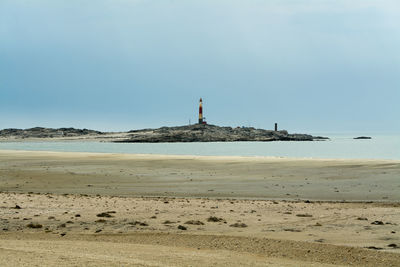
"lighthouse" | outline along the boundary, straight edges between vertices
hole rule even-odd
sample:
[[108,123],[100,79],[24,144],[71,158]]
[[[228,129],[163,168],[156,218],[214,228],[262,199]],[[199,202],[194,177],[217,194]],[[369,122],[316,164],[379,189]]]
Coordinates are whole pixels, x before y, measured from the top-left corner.
[[203,124],[203,115],[202,102],[202,98],[200,98],[199,107],[199,119],[198,123],[200,124]]

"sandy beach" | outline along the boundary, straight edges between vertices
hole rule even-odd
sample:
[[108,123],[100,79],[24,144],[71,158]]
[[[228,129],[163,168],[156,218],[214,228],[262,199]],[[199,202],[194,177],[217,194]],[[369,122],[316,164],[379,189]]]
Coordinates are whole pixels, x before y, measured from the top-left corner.
[[400,179],[400,162],[383,160],[343,160],[178,156],[76,153],[9,151],[0,151],[0,265],[17,266],[71,266],[227,266],[400,266]]
[[400,198],[400,161],[390,160],[352,160],[298,159],[254,157],[173,156],[169,155],[146,155],[124,154],[17,151],[9,151],[1,150],[0,155],[0,171],[1,191],[6,192],[62,193],[116,196],[158,196],[226,198],[338,201],[371,201],[398,202]]

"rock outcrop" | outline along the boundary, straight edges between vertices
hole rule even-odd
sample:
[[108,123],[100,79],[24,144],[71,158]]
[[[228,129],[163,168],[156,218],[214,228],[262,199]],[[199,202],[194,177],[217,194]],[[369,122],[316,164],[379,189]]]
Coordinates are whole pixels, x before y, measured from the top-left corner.
[[50,139],[54,141],[75,140],[75,141],[86,140],[108,142],[133,143],[150,143],[183,142],[224,142],[247,141],[260,141],[264,142],[271,141],[308,141],[328,139],[323,137],[316,137],[305,134],[289,134],[286,130],[277,131],[258,129],[251,127],[239,127],[235,128],[229,127],[223,127],[206,124],[197,124],[192,125],[173,127],[163,127],[156,129],[150,129],[134,130],[127,132],[103,132],[85,129],[65,128],[61,128],[57,129],[38,127],[27,129],[8,129],[0,130],[0,141],[15,140],[25,140]]
[[358,137],[352,138],[356,140],[361,139],[361,140],[364,139],[373,139],[371,137],[365,136],[360,136]]
[[46,138],[69,137],[74,137],[88,135],[100,135],[104,133],[97,131],[85,129],[65,128],[54,129],[50,128],[36,127],[35,128],[25,129],[8,129],[0,130],[0,137],[4,137],[25,138]]
[[148,129],[129,131],[130,135],[127,139],[119,140],[114,142],[139,143],[150,143],[173,142],[224,142],[247,141],[310,141],[328,139],[323,137],[315,137],[305,134],[289,134],[286,130],[278,131],[267,130],[250,127],[239,127],[235,128],[229,127],[222,127],[206,124],[197,124],[193,125],[174,127],[164,127],[156,129]]

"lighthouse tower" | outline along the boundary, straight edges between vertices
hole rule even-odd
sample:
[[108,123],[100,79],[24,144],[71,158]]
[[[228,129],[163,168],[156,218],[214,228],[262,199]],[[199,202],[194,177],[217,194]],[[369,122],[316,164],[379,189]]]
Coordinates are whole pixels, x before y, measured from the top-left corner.
[[199,107],[199,119],[198,123],[200,124],[203,124],[203,115],[202,102],[202,98],[200,98]]

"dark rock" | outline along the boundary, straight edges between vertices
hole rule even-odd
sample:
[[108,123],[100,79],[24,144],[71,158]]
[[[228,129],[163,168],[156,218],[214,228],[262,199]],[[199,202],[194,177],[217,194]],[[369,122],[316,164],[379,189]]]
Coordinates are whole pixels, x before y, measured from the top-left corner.
[[363,136],[359,136],[359,137],[352,138],[357,140],[358,139],[373,139],[371,137]]
[[230,227],[244,228],[248,226],[244,223],[233,223],[235,224],[231,224]]
[[282,230],[285,230],[283,231],[294,232],[301,232],[301,230],[292,228],[286,228]]
[[314,217],[312,215],[308,214],[296,214],[297,217]]
[[226,221],[222,218],[219,218],[214,216],[210,216],[207,220],[209,222],[221,222]]
[[30,223],[26,226],[29,228],[35,228],[36,229],[44,227],[40,224],[38,223],[37,223]]
[[198,225],[204,225],[204,223],[198,220],[190,220],[186,222],[185,223],[185,224]]
[[382,248],[373,246],[369,246],[365,248],[369,249],[380,250],[384,249]]
[[313,140],[316,141],[323,141],[328,140],[331,138],[320,136],[313,136]]
[[16,205],[14,209],[20,209],[22,208],[18,205]]
[[128,224],[136,226],[136,225],[143,226],[148,226],[148,224],[144,222],[136,221],[131,221],[133,222],[129,222]]
[[113,217],[113,216],[106,212],[102,212],[104,213],[100,213],[95,216],[100,217],[104,217],[108,218]]
[[187,230],[187,227],[181,225],[180,224],[177,228],[181,230]]
[[375,221],[370,224],[374,225],[383,225],[385,224],[381,221]]

